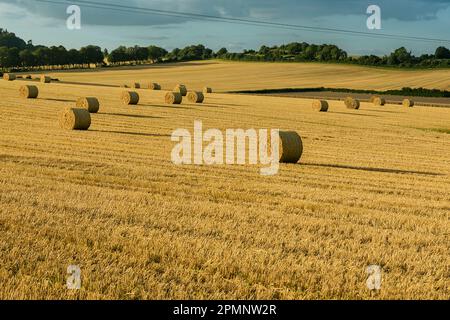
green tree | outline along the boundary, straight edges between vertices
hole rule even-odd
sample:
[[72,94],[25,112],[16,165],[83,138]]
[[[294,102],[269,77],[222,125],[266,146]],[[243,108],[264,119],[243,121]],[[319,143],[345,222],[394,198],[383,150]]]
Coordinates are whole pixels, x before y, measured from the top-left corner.
[[83,61],[82,57],[79,51],[75,49],[70,49],[67,53],[67,58],[69,62],[70,65],[80,65],[84,62]]
[[136,47],[136,59],[139,61],[143,61],[148,60],[149,56],[148,48],[144,47]]
[[306,60],[314,60],[317,54],[318,50],[318,46],[316,45],[311,45],[307,47],[302,54],[302,57]]
[[118,63],[123,62],[128,60],[127,52],[127,48],[123,46],[121,46],[111,51],[108,58],[111,63]]
[[92,45],[87,45],[89,46],[83,47],[80,49],[80,53],[82,57],[83,61],[83,63],[88,64],[98,64],[103,62],[104,56],[103,58],[103,53],[100,47]]
[[224,47],[220,49],[219,48],[219,52],[218,50],[216,54],[218,57],[222,57],[228,53],[228,50]]
[[20,51],[19,56],[19,57],[21,61],[21,65],[24,67],[30,67],[35,66],[37,65],[37,61],[36,57],[31,49],[27,49]]
[[38,46],[33,52],[33,55],[35,55],[37,65],[41,66],[45,66],[50,65],[50,59],[51,61],[50,55],[51,57],[50,49],[46,47],[42,46]]
[[1,28],[0,29],[0,47],[5,47],[12,48],[14,47],[20,49],[25,49],[27,45],[25,41],[23,39],[19,38],[13,33],[8,32],[8,31]]
[[436,59],[450,59],[450,50],[448,48],[444,47],[441,46],[436,49],[435,56]]
[[406,48],[402,47],[398,49],[397,49],[392,53],[391,54],[388,59],[388,64],[392,65],[409,64],[413,61],[413,58],[411,52],[408,52]]
[[147,48],[148,52],[148,59],[149,59],[155,62],[158,61],[166,55],[168,54],[167,50],[164,49],[153,45]]

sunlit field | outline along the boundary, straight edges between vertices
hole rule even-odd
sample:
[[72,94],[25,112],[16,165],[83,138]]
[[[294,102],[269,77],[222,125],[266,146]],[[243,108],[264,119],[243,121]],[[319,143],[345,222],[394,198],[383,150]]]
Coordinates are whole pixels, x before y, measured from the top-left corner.
[[266,63],[206,61],[193,62],[170,64],[158,64],[153,66],[123,67],[121,71],[115,69],[100,69],[96,71],[76,71],[50,74],[56,78],[61,77],[61,80],[85,83],[115,85],[130,84],[134,82],[147,83],[152,81],[160,83],[163,87],[171,89],[178,83],[186,83],[192,88],[200,89],[206,85],[212,86],[216,91],[231,91],[288,88],[312,88],[317,87],[380,90],[399,89],[406,87],[450,90],[450,69],[424,70],[406,70],[388,69],[348,65],[312,63]]
[[[385,90],[407,86],[450,89],[450,70],[400,71],[340,65],[303,64],[195,62],[177,65],[160,65],[147,68],[51,73],[62,83],[36,84],[40,89],[39,99],[27,100],[19,97],[19,88],[25,81],[0,82],[0,299],[450,299],[450,109],[421,107],[405,108],[398,105],[375,106],[363,102],[360,110],[349,110],[340,101],[331,101],[328,113],[315,112],[311,107],[311,100],[292,98],[226,94],[222,92],[234,90],[319,86]],[[281,164],[279,175],[260,176],[259,165],[173,165],[171,133],[179,127],[192,131],[195,119],[203,122],[204,129],[251,128],[274,128],[299,132],[303,140],[304,152],[299,164]],[[124,89],[102,85],[119,85],[133,82],[159,82],[166,91],[180,82],[197,91],[207,84],[219,93],[207,94],[203,105],[184,102],[180,106],[164,105],[164,92],[139,89],[140,103],[136,106],[124,106],[119,98]],[[88,131],[65,131],[58,126],[59,112],[83,96],[97,96],[101,103],[99,114],[92,114],[92,125]],[[377,292],[368,291],[366,267],[373,264],[381,266],[383,271],[382,289]],[[66,289],[68,265],[80,265],[83,286],[77,292]]]

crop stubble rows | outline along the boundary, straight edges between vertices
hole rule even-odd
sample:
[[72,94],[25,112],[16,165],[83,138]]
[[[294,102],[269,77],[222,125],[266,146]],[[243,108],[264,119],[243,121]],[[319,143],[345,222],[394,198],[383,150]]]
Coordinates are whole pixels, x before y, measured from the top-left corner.
[[[237,298],[368,298],[373,296],[365,286],[365,267],[372,263],[383,266],[383,286],[376,298],[450,298],[449,281],[450,141],[447,134],[420,130],[416,128],[444,128],[450,118],[450,110],[430,108],[403,109],[397,106],[373,107],[363,103],[360,111],[349,111],[337,102],[331,102],[329,114],[313,113],[309,100],[217,94],[206,98],[205,105],[182,104],[179,108],[162,105],[163,93],[140,90],[142,106],[124,108],[118,99],[122,89],[58,84],[40,85],[41,98],[35,101],[17,99],[18,83],[1,83],[0,120],[0,235],[0,298]],[[205,128],[275,128],[298,131],[303,136],[305,151],[300,165],[282,165],[279,176],[261,177],[256,166],[174,166],[170,160],[172,129],[191,128],[195,119],[202,120]],[[58,111],[72,102],[48,99],[71,100],[94,93],[101,101],[100,113],[92,115],[93,122],[89,132],[60,131],[57,122]],[[69,292],[65,287],[66,269],[69,264],[80,264],[84,283],[80,292]]]

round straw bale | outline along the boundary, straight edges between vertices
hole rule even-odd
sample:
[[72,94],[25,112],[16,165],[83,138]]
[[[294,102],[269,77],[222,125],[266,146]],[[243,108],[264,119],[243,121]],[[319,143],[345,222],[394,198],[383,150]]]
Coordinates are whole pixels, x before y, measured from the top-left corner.
[[212,93],[212,91],[213,93],[212,88],[208,87],[204,87],[203,89],[203,93],[205,94]]
[[140,83],[133,83],[131,86],[131,88],[140,89],[141,87]]
[[38,97],[39,92],[38,87],[37,87],[33,85],[24,85],[19,88],[20,95],[21,97],[30,99],[34,99]]
[[302,155],[303,151],[303,145],[302,140],[298,133],[292,131],[286,132],[280,131],[279,134],[280,139],[279,146],[279,159],[280,163],[297,163],[300,159]]
[[161,90],[161,86],[157,83],[149,83],[148,85],[148,89],[153,90]]
[[314,110],[321,112],[327,112],[329,107],[329,105],[327,101],[323,100],[314,100],[312,105]]
[[404,99],[402,104],[403,104],[404,107],[414,107],[415,103],[413,100],[409,99]]
[[185,85],[180,84],[176,86],[173,91],[175,92],[179,92],[182,96],[186,96],[187,94],[187,89]]
[[139,95],[137,92],[129,91],[124,91],[122,94],[121,98],[124,104],[127,105],[137,105],[139,102]]
[[192,91],[188,93],[187,97],[189,102],[194,103],[203,103],[204,99],[204,94],[202,92],[198,92]]
[[7,73],[4,73],[3,75],[3,79],[7,81],[14,81],[16,79],[16,75]]
[[67,108],[61,113],[60,118],[60,127],[64,129],[71,130],[86,130],[90,127],[91,123],[91,117],[89,112],[85,109],[71,108]]
[[49,83],[51,82],[51,78],[50,76],[42,75],[40,78],[40,82],[45,83]]
[[384,106],[386,104],[386,100],[384,98],[380,97],[374,97],[372,103],[376,106]]
[[360,104],[359,100],[355,99],[351,97],[347,97],[344,101],[345,104],[347,108],[352,109],[358,109],[360,108]]
[[97,113],[99,110],[100,104],[97,98],[93,97],[81,97],[83,98],[79,98],[76,102],[76,107],[78,108],[85,109],[89,111],[89,113]]
[[165,96],[165,103],[168,104],[180,104],[182,101],[182,97],[181,93],[177,92],[168,92]]

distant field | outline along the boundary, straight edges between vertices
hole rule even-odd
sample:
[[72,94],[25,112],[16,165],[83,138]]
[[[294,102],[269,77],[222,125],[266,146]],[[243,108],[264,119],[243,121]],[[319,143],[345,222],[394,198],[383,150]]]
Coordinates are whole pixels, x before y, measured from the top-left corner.
[[[310,100],[276,97],[213,94],[201,105],[183,104],[177,107],[163,105],[163,92],[140,90],[141,104],[135,107],[123,106],[119,98],[122,89],[97,86],[60,84],[39,84],[41,95],[36,101],[18,99],[20,81],[8,82],[0,80],[0,299],[108,299],[401,299],[450,299],[450,258],[449,253],[450,219],[450,108],[404,108],[392,105],[378,108],[363,102],[359,111],[345,109],[341,102],[331,102],[329,113],[313,112]],[[156,81],[168,88],[181,81],[194,88],[209,84],[215,89],[228,90],[296,86],[326,86],[385,89],[404,86],[422,86],[449,89],[450,71],[406,72],[377,70],[354,67],[310,64],[189,63],[181,66],[165,65],[134,71],[110,71],[54,74],[62,80],[110,84],[118,84],[130,81]],[[176,128],[192,129],[194,120],[202,120],[205,128],[274,128],[297,131],[303,137],[304,153],[299,165],[281,165],[280,175],[263,178],[256,166],[174,166],[169,157],[174,144],[169,137]],[[81,96],[98,96],[101,103],[100,113],[92,116],[93,124],[88,132],[64,131],[58,127],[58,112]],[[382,289],[377,295],[366,288],[366,266],[378,264],[383,268]],[[82,271],[82,289],[76,292],[65,289],[67,265],[78,264]]]
[[216,91],[226,91],[305,87],[310,88],[318,87],[378,90],[400,89],[404,87],[422,87],[432,89],[450,90],[450,69],[408,71],[345,65],[310,63],[268,63],[205,61],[174,64],[161,64],[148,67],[101,69],[95,72],[73,72],[53,73],[53,77],[60,77],[67,81],[118,85],[135,81],[143,83],[153,81],[159,82],[165,88],[172,88],[179,83],[184,83],[190,87],[199,89],[206,85],[212,86]]

